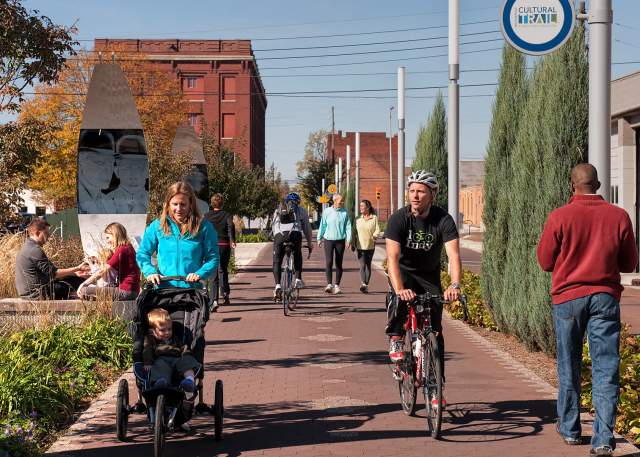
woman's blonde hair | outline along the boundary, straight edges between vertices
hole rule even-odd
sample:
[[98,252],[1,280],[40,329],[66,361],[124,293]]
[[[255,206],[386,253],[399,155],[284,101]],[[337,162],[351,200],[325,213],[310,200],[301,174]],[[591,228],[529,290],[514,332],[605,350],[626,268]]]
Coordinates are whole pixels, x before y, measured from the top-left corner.
[[104,231],[105,234],[110,234],[114,239],[116,248],[122,246],[126,245],[130,243],[128,237],[125,227],[121,224],[117,222],[113,222],[108,225],[107,226]]
[[[171,218],[179,226],[182,235],[188,234],[192,237],[198,234],[202,220],[200,213],[197,206],[195,193],[192,188],[187,182],[180,181],[171,185],[166,193],[162,212],[160,218],[160,225],[166,235],[171,235],[171,229],[168,219]],[[179,224],[172,213],[170,206],[170,202],[172,198],[180,194],[187,196],[190,208],[190,214],[187,220],[184,224]]]
[[110,248],[106,247],[105,248],[101,248],[98,252],[98,256],[97,256],[99,264],[104,266],[113,255],[114,254],[114,250]]
[[168,322],[172,322],[170,315],[165,309],[161,308],[156,308],[152,310],[147,314],[147,319],[150,327],[155,329],[159,327],[160,325]]

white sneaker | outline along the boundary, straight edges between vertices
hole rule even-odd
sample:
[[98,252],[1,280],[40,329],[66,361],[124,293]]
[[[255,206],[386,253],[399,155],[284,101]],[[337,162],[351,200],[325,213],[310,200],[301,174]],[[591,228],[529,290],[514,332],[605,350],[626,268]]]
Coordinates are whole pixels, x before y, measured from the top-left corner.
[[339,294],[341,293],[341,289],[340,289],[339,285],[334,285],[333,290],[333,294]]
[[332,284],[327,284],[327,285],[324,290],[325,293],[333,293],[334,289]]
[[301,289],[305,287],[305,285],[302,279],[296,279],[294,284],[294,288],[297,289]]
[[188,423],[184,423],[180,425],[180,429],[185,432],[190,432],[191,428],[189,424]]
[[274,299],[277,300],[281,300],[282,298],[282,288],[280,284],[276,284],[274,291]]

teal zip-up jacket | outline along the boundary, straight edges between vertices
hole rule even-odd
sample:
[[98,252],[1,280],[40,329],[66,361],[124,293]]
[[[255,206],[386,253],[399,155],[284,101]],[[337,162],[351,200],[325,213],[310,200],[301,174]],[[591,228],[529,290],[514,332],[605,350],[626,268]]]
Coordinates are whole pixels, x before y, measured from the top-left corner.
[[[209,277],[217,270],[219,263],[219,252],[217,242],[217,234],[215,229],[209,221],[205,220],[201,222],[199,233],[193,238],[189,235],[181,235],[178,226],[173,220],[169,219],[172,234],[166,236],[157,218],[146,229],[140,246],[136,255],[137,262],[145,277],[156,273],[166,276],[185,276],[191,273],[197,273],[202,280]],[[190,283],[179,281],[169,281],[160,285],[178,287],[196,287],[198,283]],[[157,268],[152,263],[151,258],[154,253],[157,253]]]
[[343,207],[337,210],[333,207],[329,207],[323,212],[317,236],[317,240],[319,241],[323,239],[332,240],[346,240],[347,244],[351,242],[352,226],[348,213]]

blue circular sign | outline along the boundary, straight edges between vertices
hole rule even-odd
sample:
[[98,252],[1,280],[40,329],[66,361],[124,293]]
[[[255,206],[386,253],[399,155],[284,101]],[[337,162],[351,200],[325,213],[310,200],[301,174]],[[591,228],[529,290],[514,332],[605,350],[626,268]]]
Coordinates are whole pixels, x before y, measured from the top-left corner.
[[504,0],[501,8],[500,23],[503,35],[506,41],[521,52],[533,55],[539,55],[552,52],[566,42],[572,33],[575,21],[575,14],[572,0]]

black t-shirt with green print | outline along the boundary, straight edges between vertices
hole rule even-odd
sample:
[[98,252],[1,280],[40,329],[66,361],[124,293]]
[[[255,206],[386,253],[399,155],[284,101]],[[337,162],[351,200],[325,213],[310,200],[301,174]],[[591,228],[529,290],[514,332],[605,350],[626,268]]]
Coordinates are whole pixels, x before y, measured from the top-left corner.
[[452,217],[440,207],[432,206],[426,218],[417,217],[411,214],[410,207],[405,207],[395,212],[389,219],[385,233],[386,238],[400,243],[401,249],[399,263],[404,286],[413,290],[417,293],[429,292],[435,294],[442,294],[440,279],[440,261],[442,249],[445,243],[458,238],[458,231]]

